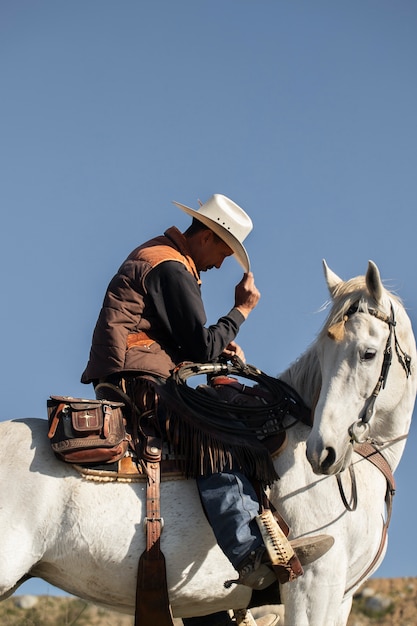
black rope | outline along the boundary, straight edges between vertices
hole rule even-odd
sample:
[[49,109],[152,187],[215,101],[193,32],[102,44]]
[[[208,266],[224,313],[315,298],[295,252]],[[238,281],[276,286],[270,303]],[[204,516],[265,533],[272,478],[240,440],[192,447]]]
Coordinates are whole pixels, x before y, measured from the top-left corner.
[[[251,429],[260,429],[266,422],[275,424],[275,432],[283,429],[282,420],[287,414],[311,426],[311,412],[296,391],[283,381],[277,378],[271,377],[252,365],[245,364],[239,359],[235,358],[229,363],[186,363],[177,367],[167,382],[167,390],[190,411],[199,419],[203,418],[205,423],[212,426],[221,431],[234,433],[240,428],[238,419],[230,420],[230,416],[242,418],[246,426]],[[235,403],[231,404],[208,393],[204,393],[204,389],[190,387],[186,381],[193,376],[205,374],[209,380],[217,375],[237,376],[257,382],[253,388],[254,396],[258,387],[263,401],[255,406],[242,405]],[[262,390],[269,392],[266,396],[262,394]]]

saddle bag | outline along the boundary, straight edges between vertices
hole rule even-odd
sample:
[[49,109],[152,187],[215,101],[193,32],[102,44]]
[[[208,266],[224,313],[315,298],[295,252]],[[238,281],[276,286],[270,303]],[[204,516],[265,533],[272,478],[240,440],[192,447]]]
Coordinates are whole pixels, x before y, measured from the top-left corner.
[[130,435],[126,432],[124,419],[122,411],[123,403],[104,400],[92,400],[62,396],[50,396],[47,402],[47,406],[49,429],[48,436],[50,440],[52,449],[58,458],[67,462],[80,464],[91,463],[108,463],[117,461],[125,455],[130,441]]

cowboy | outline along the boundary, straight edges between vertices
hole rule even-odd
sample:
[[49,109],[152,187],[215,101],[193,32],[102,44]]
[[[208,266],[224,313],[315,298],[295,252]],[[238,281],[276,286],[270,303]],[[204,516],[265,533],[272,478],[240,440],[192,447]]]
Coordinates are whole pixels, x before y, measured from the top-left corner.
[[[224,195],[215,194],[196,210],[174,201],[174,204],[193,218],[190,227],[182,233],[175,227],[136,248],[127,258],[109,284],[93,335],[89,361],[80,381],[95,384],[105,381],[119,385],[134,382],[144,376],[152,376],[159,381],[167,379],[176,365],[184,361],[211,362],[222,356],[237,356],[244,360],[243,351],[235,340],[241,326],[258,303],[260,295],[251,272],[249,258],[243,242],[252,229],[252,221],[243,209]],[[266,559],[263,539],[255,519],[259,512],[259,502],[254,488],[243,472],[229,468],[200,477],[197,481],[204,509],[220,546],[239,573],[239,582],[258,589],[275,581],[274,573],[263,563]],[[225,258],[234,255],[244,271],[243,278],[236,287],[233,307],[214,324],[208,326],[200,289],[202,272],[215,268],[219,270]],[[323,547],[309,546],[316,558],[323,553]],[[191,618],[184,621],[187,625],[203,623],[203,618]]]

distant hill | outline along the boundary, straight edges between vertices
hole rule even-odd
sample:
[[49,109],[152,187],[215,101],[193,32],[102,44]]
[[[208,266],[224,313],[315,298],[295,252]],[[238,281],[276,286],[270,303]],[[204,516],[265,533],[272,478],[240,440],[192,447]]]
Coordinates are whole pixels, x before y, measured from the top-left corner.
[[[79,599],[71,597],[16,595],[0,604],[0,626],[133,626],[134,621],[133,617],[103,609]],[[397,578],[395,579],[370,579],[355,596],[352,610],[347,626],[417,626],[417,578]],[[175,626],[182,625],[182,620],[175,620]],[[253,612],[258,616],[263,610],[257,609]]]
[[375,579],[366,582],[355,596],[348,626],[416,626],[417,622],[417,578]]

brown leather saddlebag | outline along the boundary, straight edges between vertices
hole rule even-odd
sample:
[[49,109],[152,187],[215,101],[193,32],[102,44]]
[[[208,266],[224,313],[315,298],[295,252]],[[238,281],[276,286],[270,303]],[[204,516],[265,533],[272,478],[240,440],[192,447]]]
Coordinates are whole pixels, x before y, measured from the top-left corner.
[[130,437],[126,432],[122,409],[123,403],[104,400],[91,400],[62,396],[50,396],[47,402],[49,429],[48,436],[51,442],[52,449],[59,458],[70,463],[108,463],[116,461],[123,457],[129,445]]

